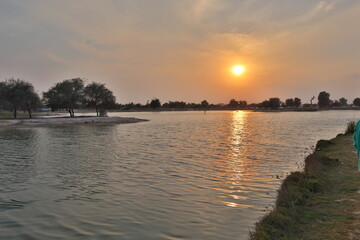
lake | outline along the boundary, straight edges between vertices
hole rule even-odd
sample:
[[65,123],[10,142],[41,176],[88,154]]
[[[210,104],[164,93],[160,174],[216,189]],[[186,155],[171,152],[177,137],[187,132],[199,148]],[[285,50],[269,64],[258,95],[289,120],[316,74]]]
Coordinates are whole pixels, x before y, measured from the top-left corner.
[[130,116],[151,120],[143,123],[115,125],[49,127],[0,129],[0,239],[189,239],[247,239],[250,231],[257,220],[272,209],[279,186],[288,173],[303,168],[304,157],[311,152],[318,139],[331,139],[345,130],[347,121],[360,119],[360,111],[286,112],[210,111],[186,112],[113,113],[114,116]]

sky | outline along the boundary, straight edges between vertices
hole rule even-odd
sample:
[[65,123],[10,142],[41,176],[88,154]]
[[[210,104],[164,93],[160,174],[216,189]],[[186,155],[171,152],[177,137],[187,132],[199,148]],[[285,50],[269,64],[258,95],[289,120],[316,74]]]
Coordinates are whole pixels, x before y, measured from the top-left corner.
[[[136,102],[144,103],[154,98],[159,98],[161,102],[174,101],[199,102],[205,99],[212,103],[227,103],[231,99],[260,102],[271,97],[279,97],[283,100],[292,97],[300,97],[304,103],[321,91],[329,91],[331,99],[348,98],[350,103],[356,97],[360,97],[360,0],[132,0],[64,0],[60,1],[40,0],[0,0],[0,80],[19,78],[32,82],[39,93],[47,90],[57,82],[77,77],[83,78],[89,83],[93,81],[103,83],[113,91],[120,103]],[[238,64],[246,67],[244,75],[236,76],[230,72],[231,67]]]

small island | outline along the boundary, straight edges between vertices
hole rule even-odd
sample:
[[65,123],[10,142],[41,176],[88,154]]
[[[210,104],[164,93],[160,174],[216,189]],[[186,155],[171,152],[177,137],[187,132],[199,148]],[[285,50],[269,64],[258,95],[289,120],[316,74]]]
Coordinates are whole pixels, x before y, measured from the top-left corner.
[[95,124],[117,124],[134,123],[143,122],[149,120],[135,118],[125,117],[107,117],[85,116],[79,117],[54,117],[44,118],[22,119],[0,119],[0,127],[17,127],[46,126],[70,125],[90,124],[94,125]]
[[[46,92],[43,93],[43,98],[41,99],[34,89],[32,84],[23,80],[15,79],[10,79],[0,83],[0,110],[3,110],[5,115],[0,121],[0,127],[42,126],[63,125],[96,124],[110,124],[133,123],[142,122],[148,120],[126,117],[107,117],[107,110],[113,108],[116,103],[116,99],[112,92],[102,84],[93,82],[84,87],[84,80],[78,78],[65,80],[56,84]],[[68,112],[71,116],[57,116],[52,113],[47,116],[36,116],[34,119],[33,110],[41,110],[46,105],[45,111],[53,111]],[[96,116],[79,116],[75,117],[74,109],[79,107],[96,111]],[[28,112],[28,120],[23,117],[18,118],[18,111]],[[6,113],[12,112],[13,118],[6,117]]]

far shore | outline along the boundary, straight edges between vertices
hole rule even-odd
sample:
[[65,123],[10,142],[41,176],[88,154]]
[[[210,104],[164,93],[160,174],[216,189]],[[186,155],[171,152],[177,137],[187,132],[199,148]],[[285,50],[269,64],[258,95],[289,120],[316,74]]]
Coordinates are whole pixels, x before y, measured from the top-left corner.
[[71,125],[79,125],[92,124],[90,125],[99,124],[117,124],[134,123],[143,122],[149,120],[127,117],[107,117],[85,116],[80,116],[78,117],[50,117],[44,118],[22,119],[0,119],[0,127],[25,127],[44,126],[48,126]]
[[282,109],[284,108],[278,109],[266,109],[244,108],[213,108],[203,109],[183,108],[163,108],[159,109],[137,109],[117,110],[113,110],[108,112],[177,112],[198,111],[200,112],[203,111],[209,112],[214,111],[241,111],[262,112],[312,112],[333,111],[359,111],[360,109],[360,108],[326,108],[322,109],[316,108],[296,108]]

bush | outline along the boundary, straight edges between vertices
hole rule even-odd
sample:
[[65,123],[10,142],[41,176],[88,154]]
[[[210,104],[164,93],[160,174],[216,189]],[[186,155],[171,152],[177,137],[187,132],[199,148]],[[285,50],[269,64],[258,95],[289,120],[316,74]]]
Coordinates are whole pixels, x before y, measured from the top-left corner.
[[353,134],[355,132],[355,128],[356,124],[355,121],[352,121],[348,123],[347,126],[345,133],[346,134]]

